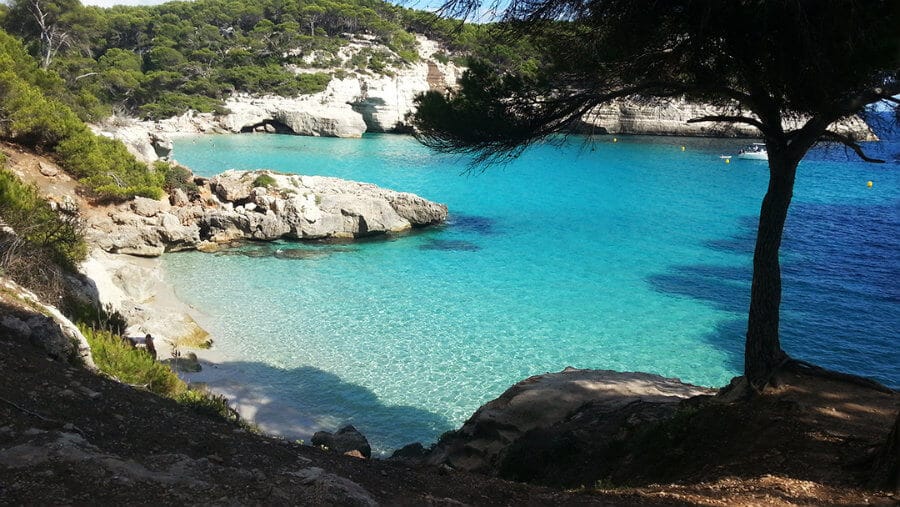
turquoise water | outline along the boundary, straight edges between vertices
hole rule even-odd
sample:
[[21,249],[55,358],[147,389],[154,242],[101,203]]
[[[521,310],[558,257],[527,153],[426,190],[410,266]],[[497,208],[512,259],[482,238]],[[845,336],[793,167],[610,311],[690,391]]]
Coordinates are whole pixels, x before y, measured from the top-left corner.
[[[164,256],[167,274],[181,297],[203,311],[240,389],[239,402],[256,404],[255,416],[291,438],[308,438],[310,431],[354,423],[381,453],[413,441],[433,442],[442,432],[457,427],[478,407],[524,377],[569,367],[649,371],[702,385],[719,386],[740,373],[756,216],[767,181],[766,163],[736,160],[726,166],[717,155],[736,152],[740,141],[628,137],[588,144],[574,139],[560,147],[538,145],[507,166],[466,172],[465,160],[434,154],[408,137],[385,135],[356,140],[264,135],[177,138],[175,157],[203,176],[226,170],[264,168],[366,181],[448,204],[451,216],[447,225],[400,236],[347,244],[295,243],[255,244],[224,254],[182,253]],[[884,165],[858,164],[840,150],[815,152],[802,164],[783,250],[785,283],[783,346],[796,357],[900,386],[897,348],[900,265],[900,174],[896,160]],[[286,413],[305,419],[293,425]]]

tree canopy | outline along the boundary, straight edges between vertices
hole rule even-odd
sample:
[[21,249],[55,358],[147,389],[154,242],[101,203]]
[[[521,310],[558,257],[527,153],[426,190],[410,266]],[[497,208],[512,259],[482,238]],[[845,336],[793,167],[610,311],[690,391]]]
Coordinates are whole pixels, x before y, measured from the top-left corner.
[[[23,39],[43,69],[57,71],[74,99],[69,103],[84,120],[98,120],[115,110],[150,119],[176,116],[190,109],[202,112],[224,112],[222,100],[234,93],[296,95],[323,91],[332,76],[356,73],[390,74],[390,69],[417,61],[415,32],[442,40],[458,55],[479,54],[496,61],[520,62],[535,58],[519,44],[497,46],[485,42],[486,30],[452,21],[441,20],[425,12],[402,8],[380,0],[260,0],[252,3],[235,0],[199,0],[150,6],[118,6],[107,9],[83,6],[78,0],[11,0],[5,16],[0,16],[0,26]],[[338,52],[357,34],[364,34],[379,45],[362,49],[351,59],[343,61]],[[303,73],[292,72],[293,66],[305,69]]]
[[[622,97],[647,101],[662,97],[683,97],[719,106],[721,113],[690,120],[700,122],[736,122],[754,125],[767,144],[771,180],[760,211],[745,352],[745,377],[760,390],[780,368],[799,365],[782,350],[778,335],[781,282],[778,254],[798,163],[813,145],[821,140],[842,142],[870,162],[857,140],[830,128],[834,122],[863,111],[867,105],[884,100],[896,108],[900,84],[900,5],[897,1],[799,0],[790,2],[755,0],[675,0],[664,2],[638,2],[627,0],[512,0],[504,11],[501,36],[517,39],[528,38],[545,57],[531,74],[484,65],[473,66],[462,79],[460,89],[449,95],[431,92],[419,97],[414,122],[419,140],[440,151],[474,153],[480,161],[513,155],[532,143],[562,131],[594,107]],[[464,16],[481,7],[482,0],[450,0],[443,9],[450,14]],[[784,120],[798,120],[799,128],[786,128]]]

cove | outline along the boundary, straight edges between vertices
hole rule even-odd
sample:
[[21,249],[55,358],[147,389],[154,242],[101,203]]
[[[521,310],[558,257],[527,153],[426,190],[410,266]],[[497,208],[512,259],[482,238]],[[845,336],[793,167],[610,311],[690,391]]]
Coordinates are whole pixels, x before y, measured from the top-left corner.
[[[268,135],[232,135],[176,138],[175,157],[198,174],[210,176],[224,170],[268,168],[286,172],[332,176],[368,182],[448,204],[451,217],[446,225],[402,235],[350,243],[258,243],[218,254],[191,252],[163,256],[167,277],[180,297],[203,313],[203,325],[213,333],[222,362],[219,371],[200,375],[246,409],[264,429],[307,441],[313,431],[353,424],[369,438],[375,452],[384,453],[413,441],[433,442],[441,433],[459,426],[478,406],[525,377],[570,366],[656,373],[707,386],[721,386],[740,373],[756,220],[767,182],[766,163],[736,160],[725,165],[718,155],[736,152],[741,140],[628,137],[536,146],[505,166],[468,169],[465,160],[435,154],[406,136],[380,135],[354,140]],[[880,166],[857,162],[840,150],[817,150],[802,163],[782,251],[784,284],[782,335],[784,350],[802,360],[865,375],[897,388],[900,357],[896,343],[900,305],[900,179],[896,159]],[[880,149],[897,152],[896,143],[882,143]]]

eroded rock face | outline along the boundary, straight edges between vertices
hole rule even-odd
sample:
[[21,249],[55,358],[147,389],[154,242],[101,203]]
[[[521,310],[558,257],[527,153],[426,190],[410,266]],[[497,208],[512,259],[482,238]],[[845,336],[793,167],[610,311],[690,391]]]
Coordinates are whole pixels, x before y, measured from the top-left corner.
[[482,406],[459,430],[444,436],[423,461],[435,465],[445,464],[458,469],[517,478],[522,460],[533,454],[539,454],[545,442],[553,441],[556,435],[555,428],[578,414],[580,409],[589,405],[594,407],[594,413],[601,413],[598,424],[607,426],[610,439],[627,420],[651,421],[670,416],[681,401],[687,398],[710,393],[707,389],[683,383],[677,380],[644,373],[624,373],[605,370],[584,370],[568,368],[560,372],[535,376],[519,382],[496,399]]
[[[581,123],[575,128],[588,134],[626,134],[719,137],[744,137],[759,138],[762,134],[752,125],[741,123],[716,123],[710,122],[688,123],[688,120],[705,116],[723,114],[723,109],[710,105],[691,102],[678,98],[659,99],[646,103],[641,103],[626,99],[619,100],[609,104],[596,107],[583,116]],[[837,123],[832,127],[838,132],[849,135],[861,141],[873,141],[878,139],[861,118],[853,117]],[[799,128],[803,124],[793,120],[785,120],[785,128]]]
[[80,362],[90,369],[95,369],[90,348],[87,341],[78,328],[55,307],[44,303],[36,295],[9,279],[0,276],[0,302],[21,308],[0,316],[0,333],[11,333],[25,338],[46,351],[48,355],[62,361]]

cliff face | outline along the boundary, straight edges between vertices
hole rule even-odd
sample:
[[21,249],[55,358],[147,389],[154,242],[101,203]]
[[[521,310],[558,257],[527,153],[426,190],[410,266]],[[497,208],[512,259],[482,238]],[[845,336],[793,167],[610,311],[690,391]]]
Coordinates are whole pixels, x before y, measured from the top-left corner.
[[[434,56],[442,50],[437,42],[418,35],[419,59],[417,63],[390,66],[382,74],[359,69],[348,72],[344,66],[322,69],[335,74],[323,92],[295,97],[234,95],[226,103],[229,114],[219,116],[193,113],[155,122],[137,122],[122,120],[96,129],[102,134],[122,140],[136,156],[148,162],[167,157],[171,151],[171,144],[166,135],[175,134],[261,132],[348,138],[359,138],[366,132],[400,132],[408,130],[405,117],[414,110],[415,96],[430,90],[445,91],[455,88],[464,70],[451,62],[442,63]],[[722,114],[722,110],[710,105],[694,103],[676,98],[647,103],[624,100],[597,107],[585,115],[579,124],[573,126],[576,131],[588,134],[626,134],[723,137],[760,137],[759,131],[750,125],[729,123],[687,123],[691,119],[709,115]],[[354,57],[364,51],[372,49],[390,54],[390,50],[361,35],[340,52],[342,65],[350,65]],[[861,119],[855,117],[838,123],[834,128],[861,141],[873,141],[878,139]],[[800,121],[787,121],[785,128],[798,128]],[[306,71],[298,68],[294,70],[299,74]]]
[[[688,123],[688,120],[705,116],[722,114],[722,110],[710,105],[690,102],[676,97],[675,99],[661,99],[651,103],[640,103],[630,100],[622,100],[603,106],[598,106],[584,116],[581,123],[577,128],[584,133],[605,134],[629,134],[714,137],[744,137],[759,138],[761,134],[756,128],[748,124],[738,123],[720,123],[714,122]],[[838,123],[834,127],[838,132],[851,135],[861,141],[874,141],[878,139],[861,118],[855,117]],[[801,126],[801,122],[797,120],[785,121],[784,128],[797,128]]]
[[[261,132],[278,132],[309,136],[357,138],[366,132],[393,132],[406,130],[405,118],[414,108],[414,99],[418,94],[431,90],[443,91],[455,87],[462,70],[451,62],[441,63],[434,58],[440,50],[438,43],[418,35],[419,60],[415,63],[389,67],[381,74],[358,69],[349,73],[343,66],[325,70],[336,74],[323,92],[295,97],[234,95],[224,105],[231,113],[219,116],[192,113],[156,122],[137,122],[124,119],[116,119],[96,128],[99,133],[122,140],[133,154],[149,162],[168,156],[167,134]],[[341,52],[342,61],[348,62],[361,51],[373,49],[386,53],[390,50],[363,36],[359,37]],[[294,69],[299,74],[304,70]]]

